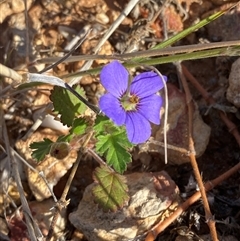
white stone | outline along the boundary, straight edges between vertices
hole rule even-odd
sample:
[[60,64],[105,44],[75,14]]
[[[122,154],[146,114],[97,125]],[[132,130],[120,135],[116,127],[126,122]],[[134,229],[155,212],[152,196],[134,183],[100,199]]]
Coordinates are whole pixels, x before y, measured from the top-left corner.
[[238,58],[232,65],[231,71],[229,77],[229,86],[227,90],[227,98],[229,102],[230,102],[238,108],[240,108],[240,58]]
[[[134,173],[125,176],[126,178],[129,191],[128,193],[130,197],[129,202],[123,206],[123,208],[115,212],[104,212],[98,204],[94,202],[94,197],[92,193],[92,189],[96,184],[94,183],[88,186],[85,191],[77,210],[69,215],[70,222],[87,237],[88,241],[127,241],[144,236],[149,229],[155,224],[161,220],[164,215],[169,215],[169,210],[178,205],[178,189],[176,185],[166,172],[162,171],[157,173]],[[171,204],[171,208],[167,209]]]

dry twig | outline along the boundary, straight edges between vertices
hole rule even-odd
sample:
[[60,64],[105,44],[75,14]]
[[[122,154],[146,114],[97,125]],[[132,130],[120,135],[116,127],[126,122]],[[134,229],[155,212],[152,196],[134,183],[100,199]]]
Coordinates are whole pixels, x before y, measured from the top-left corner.
[[[193,195],[189,198],[176,209],[173,214],[162,222],[155,226],[148,234],[145,240],[146,241],[152,241],[156,238],[158,234],[162,232],[170,225],[185,211],[201,197],[201,195],[200,190]],[[222,182],[230,177],[235,173],[240,170],[240,163],[239,163],[233,167],[226,172],[221,175],[213,180],[207,182],[204,186],[206,191],[209,191]]]
[[193,137],[193,107],[192,96],[188,87],[188,85],[185,76],[184,76],[182,71],[182,67],[180,63],[177,63],[177,68],[181,78],[182,85],[186,95],[186,101],[188,109],[188,123],[189,127],[188,128],[189,148],[189,156],[190,160],[193,170],[195,178],[198,184],[200,190],[204,208],[205,212],[205,218],[210,230],[211,236],[213,241],[218,241],[218,240],[215,223],[213,216],[211,212],[206,193],[205,189],[200,172],[198,166],[196,159],[195,152]]
[[66,208],[69,203],[70,200],[66,200],[67,195],[71,185],[73,179],[77,170],[79,164],[83,155],[85,154],[86,148],[87,145],[92,136],[93,133],[91,131],[86,137],[86,138],[78,154],[78,157],[72,168],[71,172],[64,189],[60,199],[57,203],[55,209],[55,211],[53,217],[48,234],[46,240],[47,241],[51,240],[52,237],[54,232],[54,228],[56,224],[58,217],[60,213],[63,208]]
[[22,184],[18,169],[18,167],[14,152],[11,151],[10,146],[9,140],[7,132],[7,128],[5,122],[5,120],[2,121],[3,129],[3,133],[6,149],[7,154],[12,167],[14,179],[15,179],[20,196],[22,207],[23,212],[26,220],[26,224],[30,238],[33,241],[42,240],[43,236],[37,224],[34,220],[31,213],[28,203],[24,194],[24,190]]

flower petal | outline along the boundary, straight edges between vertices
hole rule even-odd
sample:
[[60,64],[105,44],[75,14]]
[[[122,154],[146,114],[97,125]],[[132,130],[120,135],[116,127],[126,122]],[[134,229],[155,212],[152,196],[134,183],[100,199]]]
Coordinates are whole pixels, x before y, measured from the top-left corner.
[[153,72],[144,72],[138,75],[134,78],[130,87],[130,93],[133,94],[134,94],[141,98],[146,97],[150,95],[154,94],[158,91],[163,88],[163,81],[167,82],[167,77],[165,76],[162,77],[164,78],[160,78],[160,76]]
[[120,97],[127,89],[128,85],[128,79],[129,75],[127,70],[125,68],[121,63],[117,61],[114,61],[104,66],[100,74],[100,79],[101,83],[107,91],[116,97]]
[[127,112],[126,123],[127,135],[130,142],[134,144],[144,143],[147,139],[148,140],[151,135],[151,127],[149,121],[143,116],[137,112],[129,112],[128,114]]
[[138,105],[138,112],[143,115],[146,119],[155,124],[159,125],[160,123],[160,109],[162,105],[162,98],[159,96],[155,94],[141,99],[140,98],[140,102]]
[[116,97],[109,93],[108,93],[99,98],[101,99],[99,101],[99,106],[103,113],[111,119],[112,119],[115,124],[118,125],[122,125],[125,123],[126,117],[126,113],[122,107],[119,101]]

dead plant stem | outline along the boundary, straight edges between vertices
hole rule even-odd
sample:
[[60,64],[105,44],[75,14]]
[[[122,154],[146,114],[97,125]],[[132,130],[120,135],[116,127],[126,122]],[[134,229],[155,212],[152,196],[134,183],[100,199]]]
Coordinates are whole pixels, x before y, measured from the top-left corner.
[[[127,60],[132,60],[135,58],[146,58],[162,56],[170,55],[183,54],[194,52],[200,52],[206,50],[211,51],[209,50],[220,48],[224,49],[239,46],[239,42],[238,40],[236,41],[228,41],[211,43],[201,44],[195,44],[184,46],[179,46],[169,47],[161,49],[152,49],[121,54],[107,55],[99,55],[95,54],[89,55],[83,55],[71,56],[65,60],[64,59],[64,63],[74,62],[82,60],[88,60],[105,59],[114,60],[112,59]],[[60,57],[48,57],[46,58],[38,59],[37,62],[39,63],[43,63],[50,64],[53,62],[59,61]]]
[[102,158],[99,156],[98,155],[98,154],[93,151],[94,150],[88,148],[87,151],[95,160],[96,161],[98,162],[100,166],[104,166],[108,168],[113,172],[115,172],[114,169],[107,165],[106,162],[104,162]]
[[209,227],[211,236],[213,241],[218,241],[218,239],[215,225],[215,221],[213,220],[213,216],[211,212],[206,193],[204,185],[202,181],[202,179],[198,166],[195,156],[195,151],[193,137],[193,106],[192,97],[189,89],[187,83],[185,76],[184,76],[182,71],[182,67],[180,63],[177,63],[176,65],[180,75],[184,91],[185,91],[186,96],[186,100],[188,111],[188,128],[189,148],[189,155],[190,161],[192,166],[196,181],[197,181],[200,191],[202,199],[205,212],[205,215],[206,221]]
[[4,119],[2,120],[4,141],[5,141],[6,152],[11,163],[14,179],[17,185],[17,188],[19,193],[22,206],[22,210],[26,221],[26,225],[30,239],[30,240],[35,241],[39,240],[40,238],[44,238],[37,224],[34,220],[32,214],[25,196],[24,191],[19,173],[18,168],[17,161],[16,163],[16,158],[13,151],[11,151],[10,146],[5,120]]
[[[173,214],[160,223],[151,230],[148,234],[145,240],[146,241],[152,241],[156,238],[158,234],[162,232],[170,225],[185,211],[201,197],[201,195],[200,190],[193,195],[189,198],[176,209]],[[240,170],[240,163],[239,163],[218,177],[213,180],[206,182],[204,186],[206,191],[209,191],[222,182],[227,179],[235,173]]]
[[57,203],[55,209],[55,211],[53,217],[48,234],[46,238],[46,241],[50,241],[54,233],[54,228],[55,226],[60,213],[64,207],[65,209],[69,203],[70,200],[66,200],[67,195],[69,191],[72,181],[75,175],[80,162],[82,157],[85,153],[85,149],[87,145],[93,134],[93,132],[90,132],[86,137],[86,138],[78,154],[78,157],[72,168],[71,172],[64,189],[60,199]]

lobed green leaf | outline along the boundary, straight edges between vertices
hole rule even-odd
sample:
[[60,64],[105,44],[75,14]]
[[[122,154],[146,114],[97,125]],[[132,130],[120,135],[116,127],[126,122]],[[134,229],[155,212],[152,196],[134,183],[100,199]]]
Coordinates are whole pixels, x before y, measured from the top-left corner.
[[107,164],[112,166],[117,172],[122,173],[126,170],[128,162],[131,162],[131,156],[127,149],[128,149],[134,146],[129,142],[127,138],[126,131],[123,127],[118,127],[114,125],[112,121],[102,116],[98,116],[95,123],[94,129],[96,133],[97,142],[96,145],[96,150],[100,155],[104,155],[106,159]]
[[88,127],[87,121],[83,118],[76,118],[78,119],[74,119],[71,130],[70,131],[71,134],[80,135],[84,134],[86,131],[87,125]]
[[126,182],[124,177],[112,171],[106,166],[102,166],[97,168],[96,169],[93,176],[94,180],[98,183],[93,189],[93,194],[95,198],[96,202],[100,204],[104,211],[117,211],[118,208],[122,208],[125,203],[129,200],[129,197],[127,193],[128,189]]
[[38,161],[42,161],[45,157],[46,155],[50,153],[51,147],[53,143],[50,139],[44,138],[44,140],[40,142],[34,142],[30,144],[30,148],[33,149],[32,156],[32,157]]
[[[77,97],[67,90],[56,85],[51,93],[51,94],[50,98],[53,103],[55,112],[61,115],[61,122],[67,126],[71,126],[73,122],[74,118],[81,114],[83,114],[86,109],[86,105],[81,102]],[[78,86],[74,88],[78,93],[84,97],[85,97],[85,93],[84,93],[83,89]]]

